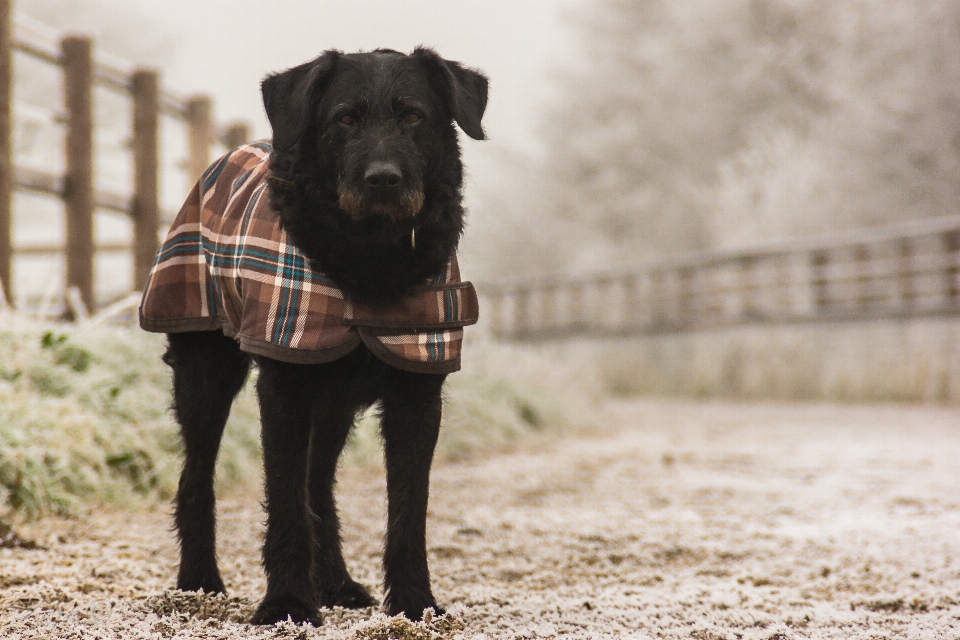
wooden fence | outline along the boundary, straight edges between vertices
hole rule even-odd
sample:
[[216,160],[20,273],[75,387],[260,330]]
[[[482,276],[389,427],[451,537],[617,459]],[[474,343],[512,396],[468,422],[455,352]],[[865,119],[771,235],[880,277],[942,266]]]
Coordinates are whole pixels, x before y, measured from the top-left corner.
[[[187,123],[188,175],[196,180],[209,163],[211,145],[218,141],[231,148],[247,141],[250,127],[242,122],[219,128],[212,121],[212,100],[207,96],[180,97],[162,86],[156,69],[127,70],[97,57],[90,37],[67,35],[54,44],[39,37],[16,37],[11,0],[0,0],[0,283],[8,301],[14,301],[12,263],[15,254],[65,254],[67,290],[75,288],[85,308],[94,309],[94,258],[97,251],[132,251],[134,290],[144,286],[158,246],[158,231],[161,219],[158,177],[160,169],[158,137],[161,115]],[[34,58],[62,69],[64,103],[63,107],[65,171],[62,175],[16,166],[12,141],[13,76],[14,52]],[[95,85],[128,97],[132,101],[131,146],[134,172],[131,197],[94,188],[94,136],[93,97]],[[52,244],[14,247],[11,240],[13,191],[19,190],[61,197],[65,206],[66,246]],[[97,208],[131,217],[133,223],[132,246],[125,244],[94,245],[93,216]]]
[[579,336],[620,336],[665,333],[736,324],[809,322],[960,314],[960,215],[808,241],[774,244],[741,251],[719,252],[653,262],[634,270],[581,277],[553,277],[480,288],[494,335],[519,340],[548,340]]

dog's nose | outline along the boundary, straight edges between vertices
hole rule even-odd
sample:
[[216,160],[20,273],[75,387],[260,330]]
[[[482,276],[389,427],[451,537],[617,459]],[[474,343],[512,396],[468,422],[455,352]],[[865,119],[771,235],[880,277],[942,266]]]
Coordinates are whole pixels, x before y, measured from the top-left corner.
[[402,174],[397,166],[391,163],[385,162],[374,162],[369,166],[364,175],[364,180],[368,187],[377,190],[387,190],[395,188],[400,184],[402,178]]

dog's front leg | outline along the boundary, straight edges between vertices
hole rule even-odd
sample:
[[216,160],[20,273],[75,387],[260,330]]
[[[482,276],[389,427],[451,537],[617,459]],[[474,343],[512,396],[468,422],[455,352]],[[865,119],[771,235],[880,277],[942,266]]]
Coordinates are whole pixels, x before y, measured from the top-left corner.
[[315,404],[311,442],[309,478],[309,497],[313,520],[316,544],[314,555],[314,578],[318,593],[319,605],[327,607],[362,608],[374,606],[378,603],[364,587],[350,577],[343,556],[340,537],[340,525],[333,491],[338,460],[354,421],[356,408],[343,402],[348,392],[342,388],[342,380],[324,380],[323,386],[327,392]]
[[267,523],[262,559],[267,577],[267,592],[252,619],[253,624],[270,624],[290,618],[295,622],[307,621],[318,625],[318,599],[312,576],[313,534],[307,502],[307,465],[310,435],[310,403],[302,367],[259,357],[258,362],[260,370],[257,386],[260,405],[265,472],[265,500]]
[[218,449],[233,400],[244,384],[250,365],[249,357],[241,352],[237,343],[218,331],[169,334],[169,348],[163,358],[173,371],[173,407],[184,444],[184,463],[175,502],[175,523],[180,541],[181,557],[176,588],[186,591],[226,592],[216,561],[214,476]]
[[400,613],[413,620],[420,620],[425,609],[432,607],[437,614],[444,612],[437,604],[431,590],[426,551],[425,529],[429,487],[429,473],[441,423],[442,386],[445,376],[412,373],[392,370],[382,401],[381,428],[384,440],[387,475],[388,505],[388,521],[384,559],[386,596],[384,602],[389,615]]

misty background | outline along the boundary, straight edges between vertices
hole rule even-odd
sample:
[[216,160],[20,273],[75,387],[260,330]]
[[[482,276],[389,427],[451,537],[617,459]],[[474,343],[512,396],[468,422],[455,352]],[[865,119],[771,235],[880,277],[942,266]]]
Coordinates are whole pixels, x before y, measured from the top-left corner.
[[581,5],[569,12],[577,54],[556,74],[557,99],[544,107],[538,122],[547,153],[538,159],[515,158],[512,175],[522,177],[483,201],[483,211],[514,212],[500,217],[503,241],[515,244],[502,255],[527,257],[529,268],[550,271],[607,267],[672,254],[744,246],[763,241],[834,232],[957,213],[960,140],[960,5],[954,2],[785,0],[657,1],[608,0]]
[[[165,84],[183,95],[210,94],[217,123],[247,120],[255,137],[269,137],[258,85],[263,75],[307,61],[326,48],[411,50],[420,43],[489,74],[492,83],[484,125],[490,140],[478,142],[461,135],[468,176],[465,187],[469,223],[460,250],[462,272],[483,292],[492,286],[539,275],[628,270],[659,258],[851,231],[960,213],[960,4],[946,0],[547,0],[512,2],[484,0],[333,1],[163,0],[18,0],[15,8],[29,28],[47,33],[53,43],[63,32],[82,31],[94,36],[98,54],[119,64],[157,67]],[[612,392],[796,399],[960,402],[960,329],[953,315],[939,317],[814,324],[750,326],[558,345],[552,350]],[[18,165],[62,172],[61,78],[57,69],[18,54],[15,66],[15,140]],[[128,146],[131,116],[128,101],[103,89],[95,90],[97,187],[129,194],[133,170]],[[56,198],[16,193],[14,244],[63,241],[63,206]],[[185,171],[186,133],[182,123],[161,119],[161,207],[176,212],[190,187]],[[20,254],[13,265],[18,299],[57,301],[63,290],[63,257]],[[126,296],[132,286],[129,252],[97,252],[95,267],[98,298],[102,305]],[[98,244],[129,242],[132,224],[123,216],[98,211],[94,227]],[[475,334],[487,332],[494,305],[487,304]]]
[[[483,123],[491,140],[477,143],[462,136],[469,177],[465,190],[470,213],[461,252],[466,276],[482,282],[549,272],[573,272],[637,264],[662,256],[806,236],[957,213],[960,166],[960,5],[946,0],[829,1],[825,0],[547,0],[512,2],[423,0],[354,2],[275,0],[20,0],[15,9],[55,29],[91,33],[100,52],[161,69],[163,82],[185,94],[210,93],[218,122],[248,120],[256,137],[270,136],[258,93],[262,75],[306,61],[329,47],[348,51],[388,47],[407,52],[420,43],[436,47],[442,55],[484,70],[491,78],[490,103]],[[129,189],[129,160],[123,147],[130,116],[98,91],[98,125],[116,134],[100,146],[98,183],[122,192]],[[176,209],[188,186],[183,175],[184,133],[165,121],[163,206]],[[57,110],[59,90],[54,72],[45,82],[28,64],[17,66],[18,107]],[[49,166],[58,162],[59,147],[39,132],[43,127],[20,115],[18,119],[18,156]],[[124,236],[126,222],[100,217],[100,235]],[[33,234],[49,233],[56,215],[52,210]]]

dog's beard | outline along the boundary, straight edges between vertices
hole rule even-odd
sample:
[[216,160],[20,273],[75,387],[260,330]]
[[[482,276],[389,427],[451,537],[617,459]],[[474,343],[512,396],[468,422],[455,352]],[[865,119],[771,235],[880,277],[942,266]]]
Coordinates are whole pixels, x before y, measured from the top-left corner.
[[375,215],[384,215],[395,221],[414,217],[423,207],[425,196],[423,190],[404,190],[396,200],[386,201],[372,201],[361,192],[348,188],[341,187],[338,193],[339,197],[338,205],[354,219],[359,219]]

